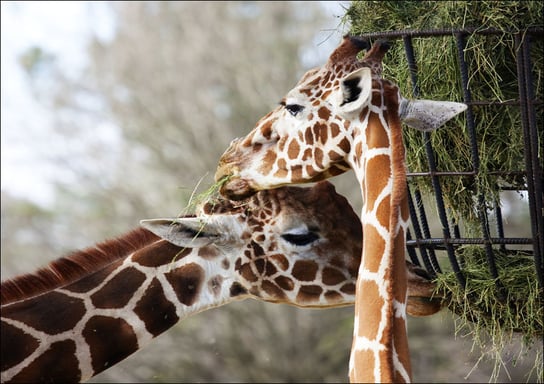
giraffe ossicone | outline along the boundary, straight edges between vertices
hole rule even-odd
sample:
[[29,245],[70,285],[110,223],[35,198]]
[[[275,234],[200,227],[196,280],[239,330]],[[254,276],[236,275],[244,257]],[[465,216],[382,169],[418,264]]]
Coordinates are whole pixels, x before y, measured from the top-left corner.
[[[309,70],[281,101],[279,106],[262,118],[247,136],[233,141],[220,159],[215,178],[225,181],[220,192],[232,199],[244,198],[260,190],[274,188],[287,184],[311,182],[325,179],[353,169],[358,181],[363,201],[361,217],[362,229],[365,237],[356,291],[354,335],[349,366],[349,377],[352,382],[411,382],[411,370],[406,325],[406,312],[408,284],[405,262],[405,238],[409,222],[404,147],[402,139],[401,121],[414,128],[429,131],[437,128],[466,109],[466,104],[444,101],[408,100],[402,97],[396,84],[382,77],[382,60],[390,44],[379,40],[369,49],[369,45],[355,37],[346,36],[323,67]],[[360,61],[357,56],[362,49],[368,50]]]

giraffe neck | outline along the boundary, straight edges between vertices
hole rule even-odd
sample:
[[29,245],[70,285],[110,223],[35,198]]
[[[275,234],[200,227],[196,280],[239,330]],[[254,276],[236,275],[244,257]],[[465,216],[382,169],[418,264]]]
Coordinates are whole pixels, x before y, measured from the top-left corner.
[[[405,233],[408,222],[405,167],[401,128],[397,112],[398,105],[389,101],[397,98],[382,93],[395,91],[387,88],[374,93],[372,105],[363,111],[358,128],[354,126],[353,156],[350,161],[361,186],[363,202],[361,218],[365,238],[356,291],[354,338],[350,363],[350,381],[355,382],[408,382],[412,379],[406,330],[406,304],[407,282],[405,266]],[[386,102],[385,108],[380,107],[382,102]]]
[[244,297],[246,292],[234,277],[234,266],[221,256],[213,246],[196,249],[178,247],[164,240],[158,240],[140,249],[86,274],[81,278],[64,286],[49,290],[28,298],[2,305],[2,382],[23,382],[54,381],[73,382],[86,380],[120,361],[144,346],[152,339],[162,333],[187,316]]

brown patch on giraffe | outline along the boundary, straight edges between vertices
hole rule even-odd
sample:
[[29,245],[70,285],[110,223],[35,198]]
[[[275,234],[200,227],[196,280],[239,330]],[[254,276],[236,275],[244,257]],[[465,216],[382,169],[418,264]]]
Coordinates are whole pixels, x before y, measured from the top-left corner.
[[329,302],[333,303],[341,301],[343,298],[343,296],[339,293],[336,291],[327,291],[324,295],[325,299]]
[[340,134],[340,128],[337,123],[332,122],[330,125],[330,133],[332,138],[334,138]]
[[257,275],[253,272],[253,270],[250,263],[246,263],[237,268],[236,269],[244,279],[250,282],[256,282],[258,279]]
[[302,260],[297,260],[294,265],[292,270],[292,274],[295,279],[301,281],[311,281],[315,280],[318,269],[318,265],[314,261]]
[[387,228],[390,226],[391,210],[390,196],[387,196],[387,197],[383,199],[379,205],[376,210],[376,216],[378,220],[381,225]]
[[237,282],[234,282],[231,286],[229,291],[231,297],[234,297],[247,294],[247,289]]
[[[261,243],[265,241],[266,238],[264,234],[260,234],[255,237],[255,239],[256,241]],[[262,219],[264,218],[261,214],[260,218]],[[262,212],[263,214],[265,213],[263,212]]]
[[222,268],[227,269],[229,269],[230,265],[230,261],[226,258],[224,258],[221,263]]
[[385,241],[376,229],[371,225],[365,225],[363,231],[364,235],[364,239],[363,246],[366,251],[366,254],[379,255],[379,257],[370,258],[366,258],[364,266],[367,270],[373,273],[378,272],[380,266],[380,262],[385,251]]
[[340,290],[341,292],[352,295],[355,294],[356,290],[356,285],[353,283],[348,283],[344,285],[340,288]]
[[198,256],[202,257],[204,259],[210,260],[215,258],[221,255],[220,251],[215,247],[205,246],[207,247],[203,247],[198,250]]
[[410,218],[410,214],[409,207],[407,201],[407,197],[405,197],[401,203],[400,208],[401,206],[401,217],[404,222],[407,222]]
[[299,289],[299,291],[296,298],[297,302],[310,302],[319,300],[320,296],[323,291],[323,288],[317,285],[302,285]]
[[178,300],[187,306],[194,304],[202,288],[204,276],[204,270],[197,263],[190,263],[165,274],[165,276],[176,293]]
[[[20,321],[37,330],[52,335],[71,330],[81,319],[85,313],[85,306],[81,299],[71,297],[55,291],[51,292],[29,299],[6,306],[2,307],[2,316],[8,318]],[[41,314],[37,319],[36,313]],[[57,309],[62,307],[62,312]]]
[[321,107],[318,111],[318,116],[323,120],[328,121],[331,115],[331,114],[330,110],[325,107]]
[[[10,380],[10,382],[32,383],[35,382],[79,382],[81,379],[81,373],[79,369],[79,363],[76,357],[76,346],[74,341],[70,340],[64,340],[52,344],[49,349],[39,356]],[[2,354],[2,360],[7,355]],[[35,376],[38,371],[40,376]]]
[[296,165],[291,168],[291,181],[294,182],[301,180],[302,180],[302,172],[303,168],[302,165]]
[[378,114],[374,112],[370,112],[368,120],[368,127],[365,131],[367,143],[369,149],[378,148],[388,148],[390,145],[389,139],[387,131],[384,127],[381,122]]
[[[406,332],[406,325],[405,320],[395,316],[394,320],[395,338],[394,337],[395,348],[398,355],[399,359],[404,367],[408,372],[410,378],[411,376],[411,365],[409,355],[409,351],[408,338]],[[403,376],[397,375],[397,379],[401,380]]]
[[20,329],[9,324],[2,320],[0,329],[1,333],[1,354],[2,358],[1,363],[1,368],[2,372],[14,366],[24,360],[24,358],[30,355],[39,345],[38,340]]
[[340,154],[333,150],[331,150],[330,152],[329,150],[328,156],[330,160],[330,162],[335,162],[341,160],[344,156],[341,154]]
[[405,259],[405,247],[406,247],[404,230],[401,227],[398,234],[395,238],[393,244],[394,249],[392,250],[394,257],[394,263],[393,265],[394,269],[392,273],[393,276],[396,277],[394,281],[394,290],[393,295],[399,302],[404,303],[406,299],[405,294],[408,288],[407,275]]
[[259,168],[259,172],[265,175],[270,173],[275,162],[277,157],[276,153],[274,150],[270,149],[265,154]]
[[323,151],[319,148],[314,148],[314,160],[316,164],[319,169],[323,169],[324,168],[323,161]]
[[329,90],[325,91],[321,97],[322,100],[326,100],[328,97],[332,92],[332,90]]
[[338,146],[345,154],[349,153],[351,149],[351,145],[348,139],[347,138],[343,138],[339,143]]
[[158,267],[167,264],[172,263],[174,259],[178,260],[190,253],[192,249],[179,247],[165,240],[163,240],[143,249],[136,251],[132,259],[134,261],[143,266],[150,267]]
[[[371,340],[376,338],[378,331],[381,318],[381,313],[380,309],[385,303],[379,292],[379,287],[374,281],[363,280],[360,291],[365,293],[358,298],[357,305],[359,306],[359,310],[356,309],[356,313],[360,313],[362,308],[364,310],[368,308],[375,308],[372,313],[368,313],[364,320],[359,318],[359,326],[355,333],[359,336],[365,337]],[[365,242],[368,238],[365,235]]]
[[[355,351],[354,360],[355,361],[357,362],[356,365],[362,367],[372,367],[376,364],[374,352],[371,350],[367,349],[364,349]],[[350,378],[350,381],[354,382],[354,378]],[[368,373],[368,375],[372,375],[373,377],[373,373]],[[357,367],[353,368],[357,370]],[[359,375],[361,375],[360,372]]]
[[278,169],[275,173],[274,176],[281,178],[285,178],[286,177],[288,173],[287,168],[287,164],[285,160],[283,159],[279,159],[277,163],[278,165]]
[[314,143],[314,138],[312,132],[312,130],[308,128],[308,129],[305,130],[304,135],[304,141],[307,145],[312,146]]
[[[381,192],[387,185],[391,176],[390,157],[386,155],[376,155],[368,160],[365,167],[367,190],[366,196],[368,205],[367,210],[371,212],[374,208],[374,203]],[[371,185],[367,184],[371,182]]]
[[259,259],[254,260],[254,264],[256,268],[259,275],[264,275],[265,264],[265,260],[263,258],[259,258]]
[[260,143],[254,143],[252,146],[252,151],[255,152],[259,152],[262,147],[262,144]]
[[266,280],[263,280],[261,286],[263,290],[263,291],[276,300],[284,300],[287,298],[284,291],[279,287],[275,284],[270,281]]
[[306,148],[304,152],[302,158],[303,161],[305,161],[312,158],[312,152],[311,148]]
[[321,142],[322,144],[327,143],[328,139],[328,129],[327,125],[321,123],[317,123],[314,127],[314,131],[317,141]]
[[287,258],[284,255],[280,254],[274,254],[269,257],[270,260],[274,262],[277,267],[283,271],[287,270],[289,266],[289,262]]
[[379,378],[379,382],[388,383],[397,383],[402,382],[400,377],[395,377],[394,374],[395,369],[393,362],[393,354],[390,350],[386,349],[387,350],[382,350],[378,352],[378,357],[381,363],[382,361],[381,377]]
[[134,311],[136,314],[145,324],[146,329],[155,337],[165,331],[175,324],[179,319],[176,313],[176,307],[165,296],[162,286],[157,278],[154,278],[149,285],[141,299],[137,302]]
[[276,118],[268,120],[265,119],[269,116],[267,115],[262,119],[266,120],[264,124],[260,127],[260,131],[261,135],[267,140],[270,140],[271,137],[273,132],[273,123],[277,120]]
[[336,285],[346,280],[346,278],[342,272],[336,269],[328,267],[323,268],[322,276],[322,280],[324,284],[329,285]]
[[146,277],[144,274],[133,267],[128,267],[118,273],[111,279],[99,290],[90,296],[93,305],[97,308],[123,308],[133,296],[135,292],[139,289],[141,284],[145,281]]
[[292,139],[289,143],[287,153],[289,158],[294,160],[295,159],[298,157],[300,150],[300,146],[297,141],[296,139]]
[[95,372],[100,372],[114,365],[134,352],[138,349],[138,341],[133,329],[124,319],[101,316],[94,316],[89,319],[82,332],[83,337],[89,346],[92,359],[92,366]]
[[267,260],[265,266],[265,275],[268,276],[272,276],[276,274],[277,273],[277,269],[275,265]]
[[293,289],[295,285],[293,281],[290,277],[281,275],[274,279],[275,283],[282,289],[288,291],[294,290]]
[[[254,241],[251,241],[250,246],[253,250],[253,256],[256,257],[261,257],[265,255],[265,251],[264,250],[259,244]],[[262,230],[262,227],[260,227],[260,230]]]

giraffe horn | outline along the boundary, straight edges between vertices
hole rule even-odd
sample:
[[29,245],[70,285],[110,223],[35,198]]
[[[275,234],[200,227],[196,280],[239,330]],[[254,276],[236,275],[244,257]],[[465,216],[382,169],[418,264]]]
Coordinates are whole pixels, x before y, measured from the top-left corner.
[[382,39],[378,39],[366,53],[362,60],[363,61],[372,61],[381,63],[382,60],[385,55],[385,53],[389,50],[391,46],[391,42]]
[[329,63],[334,64],[345,61],[356,61],[356,56],[361,50],[365,50],[370,48],[370,43],[365,39],[360,38],[355,36],[345,35],[342,42],[329,57]]

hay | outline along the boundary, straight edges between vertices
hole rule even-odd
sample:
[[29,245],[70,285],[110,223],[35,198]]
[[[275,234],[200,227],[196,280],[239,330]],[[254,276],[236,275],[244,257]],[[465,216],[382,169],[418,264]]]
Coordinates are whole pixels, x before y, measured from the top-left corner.
[[[475,345],[482,349],[483,354],[490,354],[495,362],[494,379],[498,374],[502,362],[501,353],[512,340],[516,333],[521,333],[522,339],[518,359],[522,358],[532,347],[541,345],[544,326],[544,309],[541,292],[538,286],[533,258],[520,251],[515,253],[495,250],[495,260],[498,271],[498,280],[491,279],[484,248],[476,246],[466,246],[458,249],[456,253],[466,277],[466,287],[462,290],[454,272],[446,272],[438,275],[436,279],[437,287],[436,294],[445,298],[445,305],[458,316],[455,323],[457,335],[472,336]],[[533,367],[538,371],[536,376],[541,378],[543,373],[543,361],[542,350],[540,347]]]
[[[535,1],[480,1],[476,2],[428,1],[354,1],[343,19],[351,24],[350,34],[358,35],[374,32],[411,29],[415,30],[474,27],[479,29],[496,28],[502,31],[514,32],[537,26],[542,27],[542,3]],[[481,236],[476,215],[474,197],[481,192],[490,208],[499,201],[498,186],[516,189],[526,189],[526,179],[518,176],[497,174],[503,172],[525,170],[520,110],[518,106],[487,106],[473,106],[480,163],[479,174],[475,177],[461,176],[440,178],[446,205],[457,222],[463,221],[476,232],[474,236]],[[469,87],[474,101],[489,100],[503,102],[519,98],[518,91],[513,34],[507,33],[499,35],[472,35],[467,37],[465,53],[469,76]],[[421,98],[458,101],[463,101],[455,41],[451,36],[426,38],[413,38],[413,45],[418,67],[418,84]],[[437,170],[450,172],[473,171],[469,139],[464,118],[460,117],[431,135],[431,145],[435,149]],[[384,77],[395,80],[406,97],[414,97],[402,42],[396,42],[388,53],[384,65]],[[407,165],[411,172],[428,172],[428,163],[424,146],[424,137],[419,131],[406,129],[404,134],[407,151]],[[533,60],[535,93],[542,100],[544,56],[542,52],[544,44],[541,40],[532,42],[531,55]],[[434,193],[430,178],[418,177],[410,181],[424,193]],[[539,127],[544,123],[541,112],[537,117]],[[540,140],[544,140],[544,133],[540,130]]]

